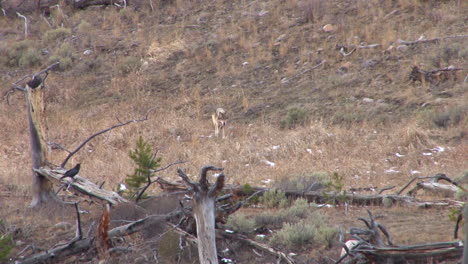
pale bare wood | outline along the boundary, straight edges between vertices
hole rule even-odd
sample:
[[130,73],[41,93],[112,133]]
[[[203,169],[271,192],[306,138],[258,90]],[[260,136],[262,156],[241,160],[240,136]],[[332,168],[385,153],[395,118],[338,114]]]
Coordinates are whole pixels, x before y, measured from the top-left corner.
[[62,177],[66,170],[62,169],[52,169],[48,167],[42,167],[38,169],[34,169],[35,172],[53,182],[62,182],[68,185],[68,188],[77,192],[88,196],[92,198],[95,198],[101,201],[105,201],[114,205],[119,203],[128,202],[127,200],[119,195],[115,192],[103,189],[99,186],[85,178],[78,175],[72,178],[67,177],[61,180],[59,179]]
[[407,41],[399,39],[396,42],[399,44],[408,45],[412,45],[426,43],[430,43],[437,42],[442,40],[451,39],[464,38],[468,38],[468,35],[454,35],[452,36],[448,36],[430,39],[424,39],[413,41]]
[[208,171],[221,171],[224,169],[211,166],[204,166],[201,170],[199,181],[195,182],[191,181],[187,175],[180,169],[178,170],[178,174],[189,187],[192,193],[193,199],[193,215],[195,219],[197,228],[197,238],[200,264],[216,264],[218,263],[215,234],[215,217],[216,209],[215,205],[216,201],[216,194],[223,188],[225,176],[222,174],[218,175],[216,182],[213,186],[209,186],[209,183],[207,179],[207,175]]

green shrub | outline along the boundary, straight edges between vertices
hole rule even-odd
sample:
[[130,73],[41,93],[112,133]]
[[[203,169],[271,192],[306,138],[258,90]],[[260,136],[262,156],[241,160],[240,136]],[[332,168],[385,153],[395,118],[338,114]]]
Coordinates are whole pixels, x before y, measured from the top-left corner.
[[266,207],[271,208],[277,207],[282,208],[288,205],[288,201],[286,197],[285,192],[280,190],[275,189],[271,189],[266,192],[264,192],[262,196],[259,199],[260,203],[261,203],[266,206]]
[[147,182],[148,177],[152,174],[151,170],[154,170],[160,166],[161,158],[157,158],[155,152],[154,154],[152,150],[148,143],[140,136],[137,141],[135,150],[129,150],[129,157],[135,162],[137,166],[134,170],[134,174],[127,175],[125,182],[128,188],[125,193],[128,198],[136,198],[136,196],[140,191],[140,189],[143,183]]
[[246,234],[250,233],[254,230],[255,226],[255,220],[251,218],[248,218],[245,214],[239,213],[235,213],[237,214],[230,215],[227,222],[227,226],[238,232]]
[[6,51],[5,58],[1,61],[8,66],[15,67],[21,66],[22,67],[30,67],[34,66],[39,65],[41,61],[40,52],[36,49],[31,41],[25,40],[14,44]]
[[124,74],[129,74],[127,73],[133,72],[137,70],[141,67],[141,61],[139,58],[131,56],[127,56],[120,62],[119,66],[118,66],[120,71]]
[[317,228],[317,234],[315,238],[315,242],[320,245],[325,244],[326,248],[330,248],[337,239],[338,232],[336,228],[327,226],[326,225],[322,225],[318,230]]
[[308,214],[310,210],[310,206],[307,200],[302,198],[298,198],[300,199],[295,200],[292,206],[286,209],[285,209],[287,217],[292,217],[305,218]]
[[338,174],[338,173],[334,172],[330,177],[329,181],[326,185],[328,191],[336,192],[338,196],[332,197],[327,197],[328,201],[328,203],[332,203],[334,204],[338,202],[344,202],[346,199],[346,192],[344,189],[344,176]]
[[0,261],[4,261],[8,260],[8,257],[13,246],[12,235],[6,233],[6,230],[4,222],[0,219]]
[[63,40],[70,35],[71,35],[71,30],[67,28],[59,28],[55,29],[52,29],[45,32],[42,39],[49,43],[58,40]]
[[18,62],[18,65],[21,67],[31,67],[42,64],[41,63],[41,59],[40,52],[37,50],[33,48],[28,48],[21,56]]
[[60,62],[57,69],[61,71],[64,71],[70,69],[72,66],[72,59],[68,57],[64,57],[66,58],[57,55],[53,55],[48,60],[50,64],[57,62]]
[[308,242],[312,242],[316,234],[315,230],[315,226],[303,220],[298,223],[292,224],[286,223],[283,228],[278,231],[272,236],[271,240],[272,244],[277,246],[282,245],[290,248],[303,245]]
[[468,114],[468,107],[466,106],[454,106],[450,108],[442,111],[434,111],[430,117],[432,121],[437,127],[442,128],[446,128],[451,126],[455,126],[462,122],[466,117]]
[[305,125],[305,124],[308,120],[308,114],[306,110],[299,108],[294,107],[289,109],[286,116],[281,122],[281,127],[291,129],[296,127],[300,125]]
[[325,172],[316,172],[310,174],[302,175],[284,179],[277,184],[277,186],[284,190],[301,192],[308,191],[315,191],[320,189],[324,187],[328,184],[329,180],[328,174]]
[[307,217],[310,213],[310,206],[307,200],[303,199],[297,199],[292,205],[291,207],[282,209],[275,211],[266,211],[256,215],[255,218],[255,222],[257,226],[264,226],[268,225],[273,226],[281,226],[283,222],[295,222],[299,220]]
[[88,22],[86,20],[82,20],[78,26],[77,27],[78,32],[82,33],[86,33],[90,32],[93,28],[93,26]]
[[312,213],[305,219],[303,219],[296,223],[288,223],[284,224],[283,228],[275,233],[270,240],[275,245],[281,245],[290,248],[299,246],[308,243],[312,243],[315,245],[325,245],[329,247],[335,239],[338,231],[334,228],[330,227],[325,223],[327,222],[325,217],[317,213]]
[[73,48],[69,43],[65,42],[61,44],[59,48],[55,50],[54,55],[56,55],[62,57],[72,57],[73,53]]
[[53,55],[49,58],[49,63],[60,62],[58,69],[64,71],[69,69],[72,68],[73,64],[73,48],[69,43],[65,42],[60,45],[60,47],[55,50]]

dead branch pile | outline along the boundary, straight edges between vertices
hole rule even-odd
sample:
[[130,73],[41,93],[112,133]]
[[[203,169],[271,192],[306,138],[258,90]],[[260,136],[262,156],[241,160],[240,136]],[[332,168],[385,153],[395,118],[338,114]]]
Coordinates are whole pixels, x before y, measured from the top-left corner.
[[[409,263],[422,263],[435,262],[443,260],[459,260],[463,252],[463,243],[459,241],[451,242],[446,242],[423,244],[419,245],[399,246],[393,244],[390,235],[383,225],[377,222],[370,211],[371,210],[367,210],[369,215],[369,220],[362,218],[357,218],[365,224],[365,228],[358,228],[354,227],[350,229],[349,234],[358,241],[353,247],[349,248],[343,240],[343,235],[340,233],[340,241],[346,253],[334,264],[340,263],[346,259],[345,263]],[[385,236],[385,241],[382,237],[381,234]]]

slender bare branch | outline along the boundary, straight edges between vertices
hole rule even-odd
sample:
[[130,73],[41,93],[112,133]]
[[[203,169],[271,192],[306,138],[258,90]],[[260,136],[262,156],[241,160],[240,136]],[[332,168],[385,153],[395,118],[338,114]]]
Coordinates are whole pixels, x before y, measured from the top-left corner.
[[92,135],[79,145],[75,150],[70,153],[62,163],[60,166],[63,168],[70,158],[75,154],[91,140],[97,136],[112,130],[116,128],[121,127],[127,125],[131,123],[136,123],[140,122],[147,121],[150,113],[156,109],[154,108],[149,109],[146,114],[144,118],[130,120],[126,122],[122,123],[120,123],[111,127],[100,131]]
[[378,193],[379,195],[383,193],[385,191],[390,190],[396,187],[397,186],[389,186],[391,187],[386,187],[381,189]]
[[154,170],[150,170],[150,174],[147,175],[147,183],[142,189],[137,196],[136,201],[137,202],[141,199],[144,193],[150,185],[156,182],[158,182],[158,179],[153,181],[151,181],[151,177],[154,175],[150,175],[153,173],[165,170],[174,165],[178,164],[185,163],[185,161],[177,161],[172,163],[171,163],[161,168]]
[[82,234],[81,221],[79,209],[78,204],[78,202],[75,202],[74,205],[76,211],[77,217],[77,224],[76,235],[75,235],[78,239],[82,239]]
[[223,189],[225,181],[225,176],[224,174],[219,174],[215,183],[210,189],[208,192],[208,197],[215,197],[217,193],[221,191]]
[[18,16],[23,19],[24,19],[25,29],[24,28],[25,39],[27,39],[28,35],[28,18],[27,20],[26,16],[23,15],[18,12],[16,12],[17,16]]
[[178,168],[177,172],[178,174],[182,179],[188,186],[188,188],[194,191],[198,191],[199,189],[196,183],[190,180],[190,179],[181,168]]
[[201,170],[199,182],[200,186],[202,190],[206,191],[208,190],[208,186],[209,184],[207,178],[207,172],[210,171],[222,171],[223,169],[224,168],[219,168],[212,166],[204,166]]
[[178,161],[171,163],[161,168],[156,169],[154,170],[150,170],[150,172],[154,173],[165,170],[174,165],[186,163],[188,161]]

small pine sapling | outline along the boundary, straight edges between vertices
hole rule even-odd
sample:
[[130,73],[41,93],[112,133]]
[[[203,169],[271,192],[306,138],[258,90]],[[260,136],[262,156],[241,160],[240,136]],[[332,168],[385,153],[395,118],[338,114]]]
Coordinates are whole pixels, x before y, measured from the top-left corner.
[[141,188],[142,184],[149,181],[153,170],[154,170],[160,166],[161,159],[160,157],[156,158],[156,153],[154,153],[148,143],[140,136],[136,143],[136,148],[129,151],[129,156],[137,165],[132,174],[127,175],[125,182],[127,186],[127,190],[125,192],[126,196],[131,199],[135,198],[138,194]]

